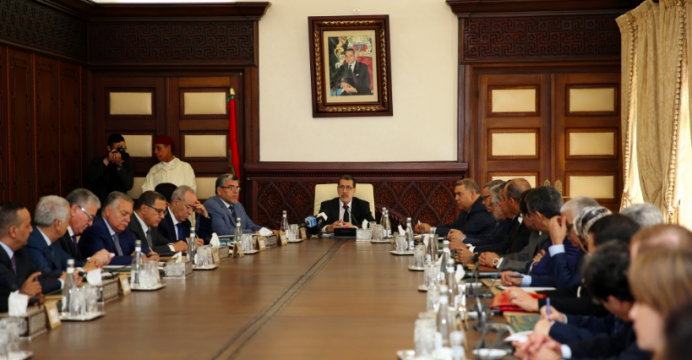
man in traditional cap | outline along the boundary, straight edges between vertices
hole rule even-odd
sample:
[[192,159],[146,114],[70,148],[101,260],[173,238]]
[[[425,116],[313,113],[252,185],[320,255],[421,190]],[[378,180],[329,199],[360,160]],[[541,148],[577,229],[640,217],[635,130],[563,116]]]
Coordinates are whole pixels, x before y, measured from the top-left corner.
[[185,185],[190,187],[196,191],[195,173],[189,164],[180,160],[173,155],[173,140],[170,136],[160,135],[156,137],[154,144],[154,154],[159,162],[150,169],[142,186],[142,192],[153,191],[158,184],[163,183],[171,183],[177,186]]

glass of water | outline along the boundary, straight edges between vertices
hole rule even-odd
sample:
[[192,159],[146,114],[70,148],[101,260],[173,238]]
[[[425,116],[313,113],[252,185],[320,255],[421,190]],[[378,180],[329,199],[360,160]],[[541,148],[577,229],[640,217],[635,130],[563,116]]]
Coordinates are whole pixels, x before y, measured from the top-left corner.
[[408,244],[407,239],[405,235],[397,235],[395,240],[396,250],[397,252],[402,253],[406,252],[408,249]]

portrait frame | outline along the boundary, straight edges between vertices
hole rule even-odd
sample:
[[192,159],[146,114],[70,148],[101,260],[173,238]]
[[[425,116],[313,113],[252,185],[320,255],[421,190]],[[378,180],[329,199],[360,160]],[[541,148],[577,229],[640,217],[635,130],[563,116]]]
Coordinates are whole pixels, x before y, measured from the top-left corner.
[[364,15],[362,16],[331,16],[309,17],[311,85],[312,91],[313,117],[342,117],[393,116],[391,77],[389,27],[389,15]]

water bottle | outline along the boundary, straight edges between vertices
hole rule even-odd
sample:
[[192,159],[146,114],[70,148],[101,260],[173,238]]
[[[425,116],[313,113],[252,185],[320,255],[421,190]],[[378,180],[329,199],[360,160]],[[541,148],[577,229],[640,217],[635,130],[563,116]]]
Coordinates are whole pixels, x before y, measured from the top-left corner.
[[287,215],[286,210],[284,210],[282,216],[281,226],[280,229],[281,233],[286,234],[288,233],[286,233],[289,228],[287,219]]
[[70,310],[70,306],[72,295],[73,290],[77,287],[74,275],[75,268],[74,267],[74,259],[67,259],[67,273],[64,286],[62,293],[62,313],[69,314]]
[[[449,347],[450,345],[451,320],[449,314],[449,310],[448,297],[441,295],[439,300],[440,304],[439,310],[437,314],[437,324],[436,345],[439,345],[441,347]],[[444,285],[442,288],[445,289]]]
[[241,246],[242,248],[242,229],[241,218],[239,217],[237,218],[236,219],[236,224],[234,234],[234,246]]
[[190,260],[193,264],[197,263],[196,259],[197,251],[197,247],[195,229],[191,226],[190,233],[190,240],[188,246],[188,260]]
[[453,360],[465,360],[465,353],[464,342],[465,334],[461,331],[453,331],[450,335],[450,343],[452,351]]
[[134,254],[131,266],[131,272],[130,281],[132,286],[140,286],[140,277],[143,266],[143,262],[141,248],[141,240],[136,240],[135,245],[135,254]]
[[392,238],[392,235],[391,224],[388,211],[384,214],[382,215],[385,217],[385,221],[384,228],[386,231],[386,238]]
[[432,281],[428,287],[427,291],[426,304],[426,311],[433,311],[437,312],[439,308],[439,300],[440,294],[438,285],[436,281]]
[[449,303],[450,307],[457,308],[458,306],[458,294],[459,296],[458,284],[456,280],[454,265],[454,261],[452,259],[452,266],[449,266],[449,261],[447,268],[447,281],[449,289],[449,299],[450,299]]
[[437,243],[434,239],[436,231],[436,227],[431,227],[430,232],[430,237],[428,245],[428,250],[429,254],[431,257],[432,261],[437,261],[438,244]]
[[415,246],[414,241],[414,237],[412,225],[412,219],[408,216],[407,221],[406,234],[408,246],[409,251],[413,251],[413,250]]

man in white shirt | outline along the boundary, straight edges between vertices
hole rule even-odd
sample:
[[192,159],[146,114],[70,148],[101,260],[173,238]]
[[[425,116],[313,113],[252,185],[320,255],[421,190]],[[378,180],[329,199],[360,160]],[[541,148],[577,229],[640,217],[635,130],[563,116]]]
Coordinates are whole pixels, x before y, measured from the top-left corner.
[[142,186],[142,192],[151,191],[155,190],[156,185],[163,183],[171,183],[177,186],[186,185],[196,191],[195,173],[189,164],[180,160],[174,156],[172,151],[173,145],[173,139],[169,136],[161,135],[156,137],[154,144],[154,154],[159,162],[150,169]]

